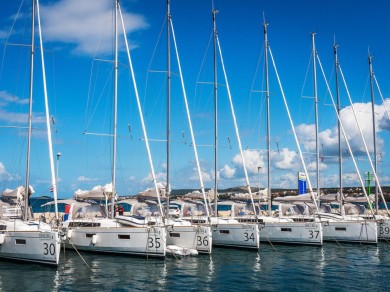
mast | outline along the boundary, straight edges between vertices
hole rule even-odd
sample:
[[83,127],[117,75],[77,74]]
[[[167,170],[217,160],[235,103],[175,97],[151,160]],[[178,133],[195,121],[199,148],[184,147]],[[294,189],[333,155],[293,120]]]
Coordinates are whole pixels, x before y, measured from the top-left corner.
[[[372,106],[372,115],[373,131],[373,135],[374,165],[374,170],[376,174],[377,172],[377,157],[376,136],[376,132],[375,111],[375,105],[374,92],[373,81],[374,73],[372,67],[372,57],[369,52],[368,60],[369,64],[370,80],[371,100]],[[378,190],[377,181],[375,178],[375,209],[377,214],[378,212],[379,205],[378,198]]]
[[317,88],[317,84],[316,63],[316,58],[317,52],[315,46],[315,34],[317,34],[313,32],[311,33],[312,43],[313,67],[313,89],[314,93],[315,109],[315,131],[316,153],[316,165],[317,187],[318,207],[320,207],[320,177],[319,170],[320,160],[319,149],[318,128],[318,105]]
[[[338,130],[339,162],[339,194],[340,214],[344,216],[344,209],[343,207],[344,203],[343,196],[342,175],[342,156],[341,137],[340,120],[338,120]],[[337,100],[337,112],[340,117],[340,101],[339,84],[338,73],[339,63],[337,51],[338,46],[335,42],[333,47],[334,51],[335,71],[336,96]]]
[[267,29],[268,23],[264,22],[263,26],[264,28],[264,53],[265,67],[266,89],[266,93],[267,111],[267,115],[266,113],[267,119],[267,177],[268,199],[268,213],[271,217],[272,213],[272,202],[271,181],[271,177],[270,170],[271,166],[270,151],[271,151],[270,146],[270,134],[271,136],[270,127],[270,104],[269,83],[268,60],[268,51],[269,45],[267,35]]
[[214,61],[214,129],[215,133],[214,148],[214,159],[215,157],[214,166],[215,166],[214,171],[215,175],[214,184],[214,216],[217,217],[218,186],[218,95],[217,72],[217,37],[216,18],[216,14],[219,12],[213,8],[212,12],[213,20],[213,37],[214,55],[213,53]]
[[34,44],[35,32],[34,34],[35,20],[34,22],[35,14],[35,0],[32,0],[32,10],[31,31],[30,66],[30,78],[29,101],[28,125],[27,147],[26,162],[25,194],[24,209],[23,219],[28,221],[29,217],[29,190],[30,168],[30,160],[31,144],[32,122],[32,109],[33,87],[34,61],[34,52],[35,54]]
[[117,19],[119,0],[114,0],[115,2],[114,26],[115,46],[114,51],[115,49],[114,58],[114,100],[113,109],[114,113],[113,130],[113,151],[112,174],[112,186],[111,209],[111,217],[114,218],[115,216],[115,210],[114,206],[115,202],[116,184],[116,159],[117,137],[117,97],[118,91],[117,87],[118,79],[118,36],[117,23]]
[[170,189],[169,184],[170,186],[170,123],[171,101],[171,70],[170,47],[170,29],[171,23],[170,4],[170,0],[167,0],[167,134],[166,132],[167,138],[167,163],[166,186],[166,199],[167,197],[166,206],[166,216],[169,217],[169,207]]
[[170,25],[172,30],[172,38],[175,50],[179,73],[183,95],[189,126],[192,144],[193,144],[193,148],[196,162],[200,185],[204,201],[206,210],[206,214],[209,219],[210,215],[207,198],[206,197],[205,189],[202,176],[199,160],[196,143],[192,124],[191,119],[186,91],[185,89],[183,76],[181,66],[178,50],[175,35],[173,24],[171,19]]
[[42,74],[43,86],[45,106],[45,116],[47,132],[48,147],[49,153],[50,168],[51,178],[51,183],[53,190],[53,194],[55,210],[55,214],[56,224],[59,224],[58,218],[59,219],[58,213],[57,194],[57,187],[58,183],[57,183],[54,165],[52,139],[50,122],[49,107],[48,96],[47,91],[46,72],[45,68],[44,55],[42,35],[42,31],[41,26],[40,19],[39,0],[36,0],[37,15],[38,25],[39,38],[40,42],[40,50],[41,60]]

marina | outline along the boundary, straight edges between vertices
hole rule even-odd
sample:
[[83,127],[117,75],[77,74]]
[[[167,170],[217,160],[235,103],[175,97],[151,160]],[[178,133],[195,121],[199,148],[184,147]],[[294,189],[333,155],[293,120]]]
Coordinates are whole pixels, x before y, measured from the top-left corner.
[[[374,60],[371,48],[364,55],[335,37],[329,39],[330,28],[323,26],[324,38],[317,29],[308,32],[305,41],[280,36],[280,25],[273,26],[267,13],[257,15],[256,29],[243,30],[253,19],[256,11],[265,5],[275,14],[275,6],[248,1],[248,17],[239,1],[201,0],[187,20],[187,2],[176,0],[154,0],[154,9],[150,9],[151,2],[116,0],[54,0],[22,0],[19,6],[10,2],[6,5],[0,36],[4,48],[0,62],[0,134],[4,141],[0,148],[0,290],[9,291],[238,291],[351,291],[387,291],[389,287],[390,193],[387,157],[390,122],[389,100],[382,92],[374,70],[385,76],[382,62]],[[278,0],[281,6],[314,12],[301,3],[293,8],[287,0]],[[226,17],[225,10],[230,13],[237,11],[237,18]],[[330,4],[317,3],[318,7],[329,10]],[[374,8],[378,15],[382,4],[377,3]],[[350,38],[340,34],[345,43]],[[355,26],[363,24],[354,19]]]
[[172,257],[163,260],[126,257],[83,253],[83,257],[90,269],[75,252],[67,251],[57,269],[38,265],[26,265],[18,263],[0,261],[0,288],[4,290],[45,291],[92,291],[132,291],[136,290],[149,291],[173,291],[179,289],[186,291],[199,291],[200,287],[204,291],[277,291],[284,290],[295,291],[299,290],[334,291],[336,286],[338,291],[387,291],[390,284],[388,276],[390,256],[387,251],[388,243],[380,243],[376,246],[355,244],[349,245],[339,245],[335,243],[330,243],[320,247],[309,248],[302,246],[276,246],[276,251],[268,244],[262,244],[259,251],[239,250],[232,251],[224,248],[214,248],[211,256],[187,257],[178,260]]

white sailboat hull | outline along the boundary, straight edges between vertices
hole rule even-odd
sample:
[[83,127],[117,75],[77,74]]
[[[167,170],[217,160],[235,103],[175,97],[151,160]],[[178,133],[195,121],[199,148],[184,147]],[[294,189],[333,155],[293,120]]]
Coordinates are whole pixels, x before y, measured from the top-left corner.
[[173,245],[189,249],[194,249],[201,253],[207,254],[211,254],[212,248],[212,232],[210,226],[198,226],[194,225],[190,226],[173,226],[167,226],[167,245]]
[[275,243],[288,244],[311,245],[321,246],[323,242],[323,230],[320,222],[264,222],[259,224],[260,232],[260,241],[264,242]]
[[364,220],[360,221],[322,221],[324,236],[324,241],[347,242],[351,243],[355,243],[376,244],[378,239],[378,224],[374,221],[367,221]]
[[21,220],[17,219],[14,221],[0,221],[0,258],[10,259],[14,260],[47,264],[53,265],[57,265],[59,261],[61,242],[57,231],[52,231],[50,226],[46,224],[33,221],[29,222],[25,222]]
[[229,223],[219,223],[217,224],[212,224],[213,238],[213,245],[216,246],[233,247],[253,249],[259,249],[259,227],[255,224]]
[[378,239],[380,240],[384,240],[389,241],[390,239],[390,219],[383,219],[378,222],[379,228],[378,235]]
[[92,252],[121,254],[160,257],[165,257],[166,253],[166,229],[162,227],[80,227],[78,228],[71,228],[67,229],[66,248],[74,249]]

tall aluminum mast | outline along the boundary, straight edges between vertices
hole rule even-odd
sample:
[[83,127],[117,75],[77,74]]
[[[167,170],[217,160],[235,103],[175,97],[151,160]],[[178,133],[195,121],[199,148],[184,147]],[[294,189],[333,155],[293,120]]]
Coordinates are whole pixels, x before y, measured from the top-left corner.
[[[372,57],[369,53],[368,60],[369,64],[370,80],[371,100],[372,106],[372,114],[373,132],[373,136],[374,166],[375,173],[377,173],[377,157],[376,136],[376,132],[375,111],[375,101],[374,96],[373,77],[374,75],[372,67]],[[375,209],[377,214],[378,212],[379,207],[378,196],[378,184],[376,178],[375,180]]]
[[270,144],[270,137],[271,133],[270,130],[270,102],[269,83],[268,60],[268,53],[269,45],[267,35],[267,29],[268,23],[264,22],[263,26],[264,28],[264,49],[265,67],[266,89],[267,114],[267,177],[268,199],[268,213],[271,217],[272,213],[272,201],[271,180],[271,176],[270,172],[271,164],[270,151],[271,153]]
[[[342,157],[341,136],[340,121],[338,118],[338,135],[339,157],[339,194],[340,214],[344,216],[344,210],[343,206],[344,204],[343,195],[342,174]],[[337,111],[339,117],[340,115],[340,98],[338,73],[339,67],[339,63],[338,56],[337,52],[338,46],[335,42],[333,47],[334,51],[335,73],[336,94],[337,102]]]
[[115,204],[116,182],[116,159],[117,137],[117,98],[118,90],[117,86],[118,80],[118,40],[117,21],[117,17],[119,6],[119,0],[114,0],[115,2],[114,30],[115,40],[115,44],[114,67],[114,103],[113,107],[114,113],[113,136],[113,151],[112,174],[112,186],[111,209],[111,217],[114,218],[115,216],[115,210],[114,206]]
[[27,147],[26,162],[26,168],[25,189],[25,193],[24,210],[23,219],[28,221],[29,217],[29,191],[30,169],[30,160],[31,144],[32,122],[32,108],[33,86],[34,64],[34,55],[35,51],[34,46],[34,41],[35,35],[34,31],[35,27],[35,0],[32,0],[32,5],[31,36],[30,60],[30,83],[29,102],[28,125]]
[[166,147],[167,155],[167,163],[166,186],[166,199],[167,197],[166,206],[166,216],[169,217],[169,207],[170,189],[169,184],[170,186],[170,123],[171,101],[171,70],[170,47],[170,31],[171,23],[170,4],[170,0],[167,0],[167,133],[166,131],[167,139],[167,143]]
[[313,89],[314,93],[315,113],[315,131],[316,153],[316,168],[317,184],[317,188],[318,206],[320,206],[320,175],[319,170],[320,160],[319,149],[318,128],[318,106],[317,85],[316,63],[316,59],[317,53],[315,46],[315,33],[313,32],[311,33],[312,43],[313,67]]
[[214,149],[215,167],[214,171],[215,175],[214,184],[214,216],[218,217],[217,216],[218,184],[218,97],[217,64],[217,36],[216,19],[216,15],[219,11],[214,9],[212,10],[213,22],[213,33],[214,55],[214,124],[215,137],[214,144]]

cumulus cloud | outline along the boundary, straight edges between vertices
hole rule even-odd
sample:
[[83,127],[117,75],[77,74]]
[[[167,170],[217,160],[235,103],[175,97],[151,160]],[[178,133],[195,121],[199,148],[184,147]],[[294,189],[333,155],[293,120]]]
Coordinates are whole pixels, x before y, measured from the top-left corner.
[[[355,111],[359,125],[365,139],[369,152],[373,153],[373,135],[372,112],[371,102],[366,103],[354,103],[353,108],[350,106],[343,108],[340,113],[342,124],[346,133],[354,155],[358,156],[367,154],[362,141],[360,132],[353,113],[353,109]],[[336,156],[338,156],[338,133],[337,124],[332,127],[319,132],[320,154],[327,158],[327,161],[337,161]],[[303,145],[306,152],[315,153],[315,129],[314,124],[300,124],[296,128],[299,140]],[[390,129],[390,121],[386,109],[390,107],[390,99],[386,99],[385,102],[380,105],[375,105],[375,114],[376,132],[389,131]],[[377,146],[378,152],[382,152],[384,147],[384,140],[379,136],[377,136]],[[343,133],[341,138],[343,153],[347,147]],[[329,160],[326,156],[334,158]]]
[[223,178],[230,179],[234,177],[236,170],[235,168],[231,168],[229,165],[225,164],[221,170],[220,168],[219,174],[221,178]]
[[288,173],[276,176],[272,176],[272,184],[273,188],[295,188],[297,185],[297,178],[296,173],[290,172]]
[[[214,177],[213,171],[208,171],[204,169],[201,170],[201,171],[203,182],[205,183],[213,181]],[[198,173],[196,168],[193,168],[193,175],[188,179],[191,181],[195,181],[199,182],[199,178]]]
[[299,158],[299,157],[296,151],[292,151],[287,148],[284,148],[277,152],[271,152],[271,164],[277,169],[284,170],[293,169],[297,169],[299,168],[301,164]]
[[[258,173],[258,167],[259,167],[264,170],[264,162],[262,153],[258,151],[254,150],[244,150],[243,153],[247,170],[250,174]],[[235,166],[238,167],[243,167],[241,155],[237,154],[238,155],[235,155],[232,161]]]
[[[75,45],[75,52],[82,54],[92,54],[95,52],[104,53],[112,51],[113,21],[113,1],[103,0],[98,1],[94,0],[60,0],[41,7],[41,16],[46,40],[72,44]],[[148,27],[148,25],[143,16],[128,12],[122,10],[126,30],[127,34]],[[121,23],[118,26],[118,32],[121,33]]]

